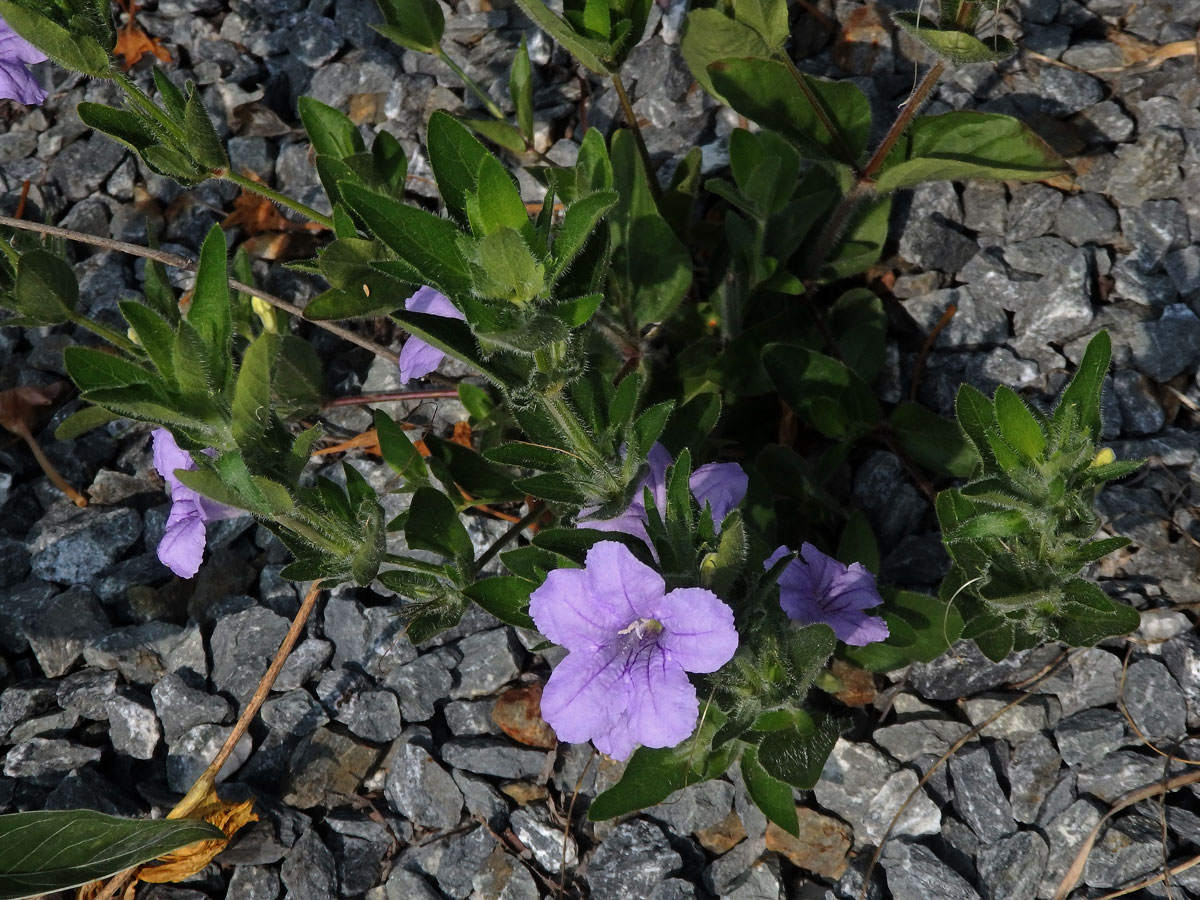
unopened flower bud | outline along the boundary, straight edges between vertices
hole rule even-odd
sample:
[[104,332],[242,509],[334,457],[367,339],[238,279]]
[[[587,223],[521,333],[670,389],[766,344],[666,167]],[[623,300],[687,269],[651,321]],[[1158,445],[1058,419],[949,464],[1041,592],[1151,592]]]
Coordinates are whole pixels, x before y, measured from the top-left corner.
[[278,324],[274,308],[264,300],[257,296],[252,296],[251,301],[251,305],[254,312],[260,320],[263,326],[265,332],[273,334],[278,333]]

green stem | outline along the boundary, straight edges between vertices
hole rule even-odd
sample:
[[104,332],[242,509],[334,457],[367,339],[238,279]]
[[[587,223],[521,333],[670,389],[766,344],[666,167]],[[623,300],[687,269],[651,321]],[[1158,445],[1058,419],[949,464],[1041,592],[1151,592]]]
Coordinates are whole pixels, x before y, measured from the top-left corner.
[[391,553],[386,553],[381,560],[402,569],[433,575],[442,578],[446,578],[446,571],[445,566]]
[[537,501],[531,505],[529,512],[507,530],[503,535],[490,545],[476,561],[473,568],[473,574],[477,573],[507,545],[537,520],[543,514],[545,507],[543,502]]
[[254,192],[298,213],[332,231],[335,225],[333,219],[291,197],[281,193],[231,170],[212,173],[247,190]]
[[503,112],[497,105],[469,75],[438,45],[435,51],[436,56],[449,67],[451,68],[469,90],[476,95],[484,105],[490,115],[501,121],[507,122],[507,118]]
[[163,110],[126,74],[114,66],[112,70],[113,78],[125,92],[131,101],[147,115],[159,123],[177,142],[181,146],[186,147],[188,142],[183,128],[177,123]]
[[653,165],[631,102],[619,73],[614,71],[610,73],[612,82],[617,93],[623,112],[624,117],[630,129],[644,168],[649,189],[655,201],[656,207],[661,205],[663,199],[661,187],[658,182]]
[[72,323],[91,331],[92,333],[127,352],[138,353],[139,349],[136,344],[125,336],[107,327],[78,314],[73,314],[71,318]]
[[560,393],[541,397],[543,408],[564,436],[569,440],[576,455],[586,463],[597,478],[602,481],[607,489],[615,492],[621,485],[585,427],[578,419]]
[[326,552],[345,557],[350,555],[346,547],[335,544],[319,531],[308,523],[293,515],[284,514],[274,516],[277,522]]
[[843,162],[850,167],[856,177],[862,173],[858,164],[858,159],[844,133],[830,115],[824,104],[813,90],[787,53],[782,52],[777,56],[787,67],[797,86],[813,110],[822,125],[836,143]]

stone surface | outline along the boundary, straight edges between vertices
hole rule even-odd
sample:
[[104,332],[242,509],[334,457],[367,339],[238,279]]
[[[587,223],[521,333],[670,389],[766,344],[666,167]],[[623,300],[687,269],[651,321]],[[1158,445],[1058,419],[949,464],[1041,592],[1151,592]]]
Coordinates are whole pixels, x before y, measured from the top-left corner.
[[526,848],[532,853],[535,860],[542,869],[556,874],[561,872],[564,861],[569,871],[577,864],[579,857],[577,842],[569,834],[564,836],[562,827],[551,822],[546,814],[523,808],[514,811],[510,818],[511,827]]
[[1009,799],[1014,819],[1018,822],[1027,824],[1037,821],[1039,812],[1046,797],[1058,781],[1062,760],[1054,743],[1045,733],[1037,733],[1014,745],[1008,768]]
[[1124,687],[1124,703],[1133,722],[1144,737],[1153,742],[1165,741],[1169,742],[1184,736],[1187,726],[1186,696],[1165,665],[1154,659],[1142,659],[1129,666]]
[[844,874],[847,864],[847,857],[852,845],[852,835],[849,829],[837,820],[805,807],[797,807],[799,834],[794,836],[770,822],[766,828],[766,849],[783,854],[796,867],[836,881]]
[[393,759],[386,783],[386,795],[390,805],[420,828],[449,829],[458,824],[463,806],[463,796],[452,778],[422,746],[405,742],[400,745]]
[[337,894],[337,884],[335,863],[332,855],[315,830],[309,829],[295,842],[282,864],[280,877],[288,897],[297,900],[327,900]]
[[519,674],[519,648],[507,627],[480,632],[464,638],[455,646],[463,658],[456,668],[458,679],[450,694],[451,698],[473,698],[492,694]]
[[910,844],[894,842],[883,858],[882,865],[886,873],[887,885],[893,896],[929,900],[977,900],[979,894],[964,878],[943,863],[927,848],[919,844]]
[[601,843],[591,855],[585,875],[586,881],[595,900],[640,900],[649,895],[658,883],[679,869],[682,861],[659,826],[644,820],[636,819],[618,825]]
[[286,619],[262,608],[252,608],[221,618],[214,628],[211,641],[213,662],[212,679],[218,689],[231,695],[240,704],[245,703],[254,692],[287,632],[289,624]]
[[949,769],[954,789],[954,807],[962,818],[985,843],[993,843],[1016,830],[1012,810],[998,782],[991,755],[985,746],[971,749],[963,748],[949,760]]
[[37,783],[53,783],[72,770],[100,760],[103,753],[97,748],[76,746],[65,740],[34,737],[13,746],[6,754],[3,771],[6,776],[28,780]]
[[1117,710],[1095,708],[1084,710],[1064,719],[1057,728],[1055,734],[1057,744],[1064,761],[1071,766],[1086,766],[1099,762],[1111,752],[1127,743],[1127,729],[1124,717]]
[[148,760],[153,758],[162,734],[162,728],[149,699],[129,693],[121,693],[109,698],[108,706],[109,736],[115,749],[136,759]]
[[308,809],[318,805],[333,806],[358,792],[365,778],[380,757],[378,749],[364,744],[324,727],[319,727],[299,744],[291,757],[281,795],[283,802],[300,809]]
[[1036,831],[1019,831],[992,844],[981,848],[978,859],[979,883],[983,897],[987,900],[1026,900],[1033,897],[1044,875],[1049,854],[1049,848],[1046,842]]
[[141,533],[141,517],[134,509],[122,508],[100,510],[82,509],[65,502],[55,506],[38,522],[29,545],[33,574],[47,581],[73,585],[84,585],[114,563],[123,552],[133,545]]
[[447,741],[441,748],[442,758],[450,765],[475,773],[513,779],[532,778],[542,778],[549,769],[550,759],[546,752],[513,745],[504,740],[491,738],[464,738]]
[[165,676],[152,687],[151,694],[156,712],[162,726],[164,738],[169,745],[194,726],[200,724],[222,724],[228,719],[232,711],[229,702],[222,697],[209,694],[191,687],[177,674],[172,673]]

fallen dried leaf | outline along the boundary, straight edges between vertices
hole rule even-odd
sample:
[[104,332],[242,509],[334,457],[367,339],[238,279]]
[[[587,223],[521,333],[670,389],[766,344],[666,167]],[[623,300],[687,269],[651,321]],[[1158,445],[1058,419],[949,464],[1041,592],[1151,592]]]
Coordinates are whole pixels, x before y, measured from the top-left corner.
[[558,743],[553,729],[542,718],[540,708],[542,688],[538,683],[510,688],[499,695],[491,713],[492,720],[505,734],[522,744],[543,749],[553,749]]
[[146,53],[151,53],[164,63],[172,62],[172,56],[160,40],[147,34],[136,21],[136,15],[141,6],[134,0],[117,0],[118,4],[127,16],[126,23],[120,27],[113,53],[124,58],[124,69],[127,71],[139,62]]
[[205,802],[188,817],[206,821],[220,828],[225,834],[225,839],[198,842],[161,857],[159,861],[140,867],[136,874],[138,880],[154,883],[179,882],[204,869],[239,830],[249,823],[258,821],[258,816],[253,811],[253,798],[232,804],[222,801],[213,788]]

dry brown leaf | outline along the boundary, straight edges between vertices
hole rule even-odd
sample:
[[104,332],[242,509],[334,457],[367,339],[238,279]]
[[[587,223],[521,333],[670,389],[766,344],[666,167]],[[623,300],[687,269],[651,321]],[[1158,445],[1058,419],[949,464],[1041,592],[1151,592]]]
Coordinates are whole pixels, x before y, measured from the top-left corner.
[[[291,230],[300,226],[286,219],[271,201],[259,194],[244,190],[234,199],[234,211],[225,217],[221,224],[222,228],[241,227],[251,234],[259,234],[265,232],[278,232]],[[249,173],[243,173],[250,177]]]
[[229,840],[244,826],[259,819],[252,810],[253,798],[234,804],[222,801],[213,788],[204,803],[187,818],[200,819],[216,826],[225,834],[225,838],[194,843],[164,856],[157,861],[140,867],[136,873],[137,880],[153,883],[179,882],[204,869],[226,846]]
[[465,421],[455,422],[452,434],[448,441],[471,449],[473,434],[469,422]]
[[20,386],[0,392],[0,426],[13,433],[23,437],[31,435],[36,415],[34,407],[49,406],[61,392],[62,384],[58,382],[46,387]]
[[139,62],[146,53],[151,53],[164,63],[169,63],[173,60],[171,54],[159,39],[152,37],[144,31],[136,21],[136,15],[141,6],[135,0],[117,0],[118,4],[127,16],[127,21],[119,30],[113,53],[124,58],[124,69],[127,71]]

